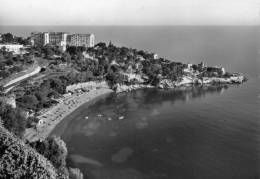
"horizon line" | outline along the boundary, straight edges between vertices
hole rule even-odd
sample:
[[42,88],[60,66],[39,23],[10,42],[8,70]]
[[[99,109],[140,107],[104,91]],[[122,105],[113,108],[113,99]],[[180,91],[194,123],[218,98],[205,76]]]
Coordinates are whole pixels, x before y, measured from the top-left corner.
[[110,27],[115,26],[128,27],[135,26],[145,26],[149,27],[152,26],[154,27],[159,26],[157,27],[162,26],[168,27],[175,26],[260,26],[260,24],[177,24],[169,25],[165,24],[159,25],[154,25],[150,24],[152,25],[147,24],[143,25],[138,24],[136,25],[135,24],[131,25],[123,25],[125,24],[120,25],[103,25],[99,24],[95,25],[75,25],[71,24],[63,25],[52,24],[48,25],[42,25],[38,24],[32,25],[26,24],[24,25],[20,24],[16,25],[12,24],[6,25],[1,25],[0,23],[0,26],[105,26],[109,27],[110,26]]

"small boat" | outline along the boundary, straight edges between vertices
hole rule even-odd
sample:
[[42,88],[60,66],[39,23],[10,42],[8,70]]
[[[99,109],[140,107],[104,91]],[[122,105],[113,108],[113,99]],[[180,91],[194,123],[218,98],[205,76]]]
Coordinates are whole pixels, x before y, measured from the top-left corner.
[[102,117],[102,114],[99,114],[96,116],[101,117]]
[[85,119],[88,119],[88,116],[86,116]]
[[124,119],[124,116],[121,116],[117,119],[121,120]]

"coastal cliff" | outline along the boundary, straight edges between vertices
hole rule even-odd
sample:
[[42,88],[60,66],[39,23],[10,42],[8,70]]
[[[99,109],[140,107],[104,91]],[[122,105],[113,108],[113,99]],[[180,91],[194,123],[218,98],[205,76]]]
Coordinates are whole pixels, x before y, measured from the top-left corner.
[[191,84],[202,84],[200,85],[207,84],[238,84],[242,83],[247,80],[246,79],[244,75],[240,74],[236,76],[226,77],[201,77],[203,78],[185,76],[180,80],[179,81],[175,81],[170,79],[166,79],[160,80],[159,84],[158,85],[159,88],[173,88],[181,86],[183,86]]
[[236,74],[236,75],[229,77],[204,77],[200,78],[192,76],[184,76],[178,80],[166,79],[161,79],[157,85],[156,86],[148,84],[141,84],[143,83],[127,85],[125,84],[118,84],[114,85],[113,89],[114,89],[116,93],[127,92],[138,89],[145,88],[155,88],[166,89],[170,89],[183,86],[192,85],[199,84],[197,85],[224,84],[240,84],[247,80],[245,76],[241,74]]

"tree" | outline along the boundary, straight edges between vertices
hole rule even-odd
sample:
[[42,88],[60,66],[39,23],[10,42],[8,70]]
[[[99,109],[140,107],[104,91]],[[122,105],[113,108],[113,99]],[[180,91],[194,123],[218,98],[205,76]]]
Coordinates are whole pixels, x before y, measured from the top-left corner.
[[0,102],[0,116],[2,120],[4,127],[10,131],[11,132],[20,137],[22,137],[23,134],[25,130],[26,124],[26,119],[23,113],[20,109],[15,109],[11,107],[12,106],[6,104],[2,102]]
[[25,55],[24,58],[24,62],[30,64],[32,64],[34,62],[34,58],[32,54],[28,54],[30,55]]
[[55,90],[61,94],[64,94],[66,90],[66,86],[62,84],[62,81],[58,78],[53,78],[51,79],[50,80],[50,87]]
[[115,49],[115,47],[111,41],[110,41],[108,45],[108,49],[109,48]]
[[66,53],[63,53],[62,58],[61,58],[63,62],[65,62],[70,63],[71,61],[71,56],[68,52],[64,52]]
[[158,75],[158,74],[162,74],[162,68],[160,64],[152,64],[151,67],[151,73]]
[[77,48],[74,46],[70,46],[65,50],[71,55],[76,55],[77,53]]
[[199,70],[199,69],[198,65],[193,64],[192,67],[195,71]]
[[2,34],[1,36],[3,44],[4,43],[13,43],[14,41],[14,36],[10,33],[5,33],[7,34]]
[[97,44],[96,43],[95,47],[106,48],[106,43],[102,42],[101,42]]
[[6,61],[6,65],[8,65],[9,66],[14,64],[14,62],[12,58],[10,58]]
[[0,77],[5,78],[9,76],[10,74],[10,72],[6,71],[0,70]]
[[100,65],[98,66],[98,70],[96,74],[98,76],[103,76],[103,75],[105,72],[104,66]]
[[35,110],[38,103],[38,100],[35,95],[31,94],[28,94],[21,97],[22,98],[17,99],[17,101],[20,105],[22,107],[25,109],[31,109]]
[[47,178],[54,179],[58,178],[56,171],[52,164],[42,156],[37,153],[37,152],[13,135],[8,131],[1,126],[0,127],[0,178],[34,178],[43,179]]
[[66,158],[68,153],[67,150],[65,142],[60,138],[55,136],[50,136],[52,137],[49,137],[43,141],[37,141],[33,143],[31,143],[31,146],[37,150],[37,152],[38,152],[51,161],[55,168],[60,169],[58,168],[62,168],[66,166]]
[[66,51],[71,55],[77,55],[82,54],[82,52],[86,51],[86,47],[82,46],[77,47],[75,46],[69,46]]
[[54,55],[55,55],[55,54],[54,50],[52,46],[47,45],[47,47],[46,45],[43,49],[42,48],[43,52],[47,58],[49,58]]
[[30,45],[30,41],[29,38],[26,38],[26,39],[22,37],[15,37],[15,41],[20,44],[25,45]]

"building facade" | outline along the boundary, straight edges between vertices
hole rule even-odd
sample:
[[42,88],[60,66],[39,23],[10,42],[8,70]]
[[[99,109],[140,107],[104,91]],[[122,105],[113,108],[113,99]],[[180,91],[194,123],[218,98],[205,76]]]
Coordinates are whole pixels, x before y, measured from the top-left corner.
[[31,35],[32,45],[35,46],[39,46],[52,45],[62,47],[63,50],[66,50],[66,46],[77,46],[94,47],[94,34],[72,34],[70,35],[64,32],[32,32]]
[[66,50],[67,40],[67,33],[61,32],[33,32],[32,34],[31,32],[32,45],[35,46],[40,46],[51,45],[58,46],[62,48],[62,50]]
[[34,46],[43,46],[44,44],[44,34],[40,32],[32,32],[31,35],[31,44]]
[[90,47],[94,47],[94,34],[70,34],[72,35],[68,35],[68,45],[71,46],[79,46]]
[[48,44],[58,46],[63,46],[65,45],[66,47],[67,39],[67,33],[61,32],[49,32],[51,33],[47,33],[46,36],[46,42],[48,42]]

